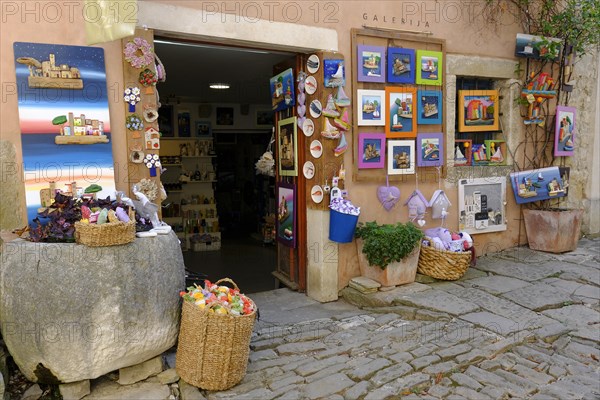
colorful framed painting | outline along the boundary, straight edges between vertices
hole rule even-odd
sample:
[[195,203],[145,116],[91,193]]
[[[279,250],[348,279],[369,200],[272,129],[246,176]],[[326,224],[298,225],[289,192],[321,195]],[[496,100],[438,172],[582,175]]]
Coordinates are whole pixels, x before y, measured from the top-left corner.
[[296,189],[296,185],[279,182],[277,185],[277,198],[278,202],[276,228],[277,240],[281,243],[289,247],[296,248],[296,208],[297,202]]
[[294,77],[292,67],[275,76],[270,79],[270,88],[272,103],[272,109],[275,111],[281,111],[295,105]]
[[486,155],[487,155],[488,165],[507,165],[507,146],[505,140],[484,140]]
[[324,84],[325,87],[336,87],[345,86],[345,76],[344,59],[324,59],[323,62]]
[[216,110],[216,125],[225,125],[229,126],[234,125],[234,108],[230,107],[217,107]]
[[297,117],[292,117],[278,121],[278,167],[279,175],[284,176],[298,176],[297,136]]
[[417,112],[417,124],[442,124],[442,111],[443,107],[442,102],[442,92],[438,91],[418,90]]
[[359,169],[378,168],[385,168],[384,160],[386,141],[385,134],[381,133],[359,133],[359,137],[358,154],[359,158],[358,167]]
[[573,156],[574,154],[575,125],[576,113],[576,109],[572,107],[561,106],[557,106],[556,111],[555,139],[554,156]]
[[415,84],[415,49],[388,47],[387,52],[387,81],[391,83],[400,83]]
[[190,137],[191,135],[191,129],[190,112],[186,110],[178,112],[178,113],[177,119],[178,117],[178,136],[181,137]]
[[494,90],[461,90],[459,93],[459,132],[490,131],[495,131],[499,130],[499,116],[498,91]]
[[472,155],[471,157],[472,144],[472,140],[463,140],[455,139],[454,162],[454,166],[467,166],[471,165]]
[[387,145],[388,173],[389,175],[408,174],[415,174],[415,144],[414,140],[388,140]]
[[417,50],[416,53],[418,71],[416,73],[416,84],[442,86],[443,58],[443,53],[437,51]]
[[273,127],[274,123],[274,114],[273,110],[256,110],[256,118],[255,123],[256,127],[263,128],[269,128]]
[[459,199],[458,203],[459,213],[459,231],[463,231],[471,234],[476,234],[503,231],[507,230],[506,213],[506,177],[488,177],[484,178],[472,178],[459,180]]
[[385,63],[386,59],[385,54],[386,48],[382,46],[371,46],[359,45],[357,48],[357,80],[360,82],[374,82],[385,83],[386,73]]
[[566,192],[559,167],[550,167],[540,169],[524,171],[514,172],[510,174],[511,183],[515,198],[516,203],[520,204],[557,198],[566,196]]
[[386,121],[385,92],[384,90],[373,90],[357,89],[357,97],[358,99],[357,104],[358,126],[384,126]]
[[201,137],[212,137],[211,121],[196,121],[196,136]]
[[403,87],[386,87],[385,91],[386,95],[386,107],[388,114],[385,126],[386,136],[389,138],[415,138],[417,133],[416,102],[416,96],[417,92],[415,88]]
[[444,140],[443,133],[419,133],[417,136],[417,166],[424,167],[433,166],[435,167],[444,165],[444,147],[443,142]]

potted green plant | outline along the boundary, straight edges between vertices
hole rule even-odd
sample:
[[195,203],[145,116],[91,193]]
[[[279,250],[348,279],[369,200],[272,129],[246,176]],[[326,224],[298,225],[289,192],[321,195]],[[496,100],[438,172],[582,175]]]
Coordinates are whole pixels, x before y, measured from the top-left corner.
[[384,286],[395,286],[414,282],[418,265],[420,245],[424,234],[411,223],[381,224],[374,222],[361,223],[356,227],[355,235],[357,239],[359,264],[362,276],[375,280]]

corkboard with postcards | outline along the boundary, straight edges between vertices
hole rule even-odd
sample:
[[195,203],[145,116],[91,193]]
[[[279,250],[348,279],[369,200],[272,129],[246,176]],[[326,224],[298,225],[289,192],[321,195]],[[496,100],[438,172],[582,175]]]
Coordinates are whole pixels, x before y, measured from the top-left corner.
[[444,119],[447,99],[445,87],[445,40],[432,38],[425,34],[410,34],[367,28],[363,29],[352,29],[352,81],[354,118],[352,126],[353,170],[353,180],[358,181],[385,182],[387,174],[390,182],[405,182],[411,175],[418,174],[425,178],[430,175],[436,180],[445,175],[445,126]]

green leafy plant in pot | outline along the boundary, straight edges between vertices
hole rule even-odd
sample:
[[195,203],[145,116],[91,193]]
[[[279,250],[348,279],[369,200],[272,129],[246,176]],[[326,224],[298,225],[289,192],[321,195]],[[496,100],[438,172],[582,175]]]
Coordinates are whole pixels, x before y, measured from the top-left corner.
[[414,282],[418,263],[420,244],[424,234],[411,223],[383,224],[381,225],[374,221],[365,223],[359,223],[355,232],[355,236],[358,240],[358,253],[361,275],[374,280],[385,286],[394,286]]

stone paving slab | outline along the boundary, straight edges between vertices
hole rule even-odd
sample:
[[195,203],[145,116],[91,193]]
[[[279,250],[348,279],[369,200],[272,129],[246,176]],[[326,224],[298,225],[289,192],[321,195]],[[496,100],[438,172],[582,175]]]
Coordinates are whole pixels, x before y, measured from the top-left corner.
[[530,283],[519,279],[499,275],[489,276],[473,279],[463,283],[469,286],[482,289],[490,293],[495,295],[507,292],[529,286]]
[[405,295],[396,299],[396,303],[404,305],[409,305],[415,307],[422,307],[430,310],[444,312],[453,315],[459,315],[475,311],[480,307],[446,292],[437,289],[433,289],[424,292],[416,293],[412,295]]
[[[501,259],[497,259],[494,262],[478,263],[477,268],[484,271],[491,272],[495,274],[520,279],[526,281],[531,282],[552,276],[554,275],[563,273],[565,269],[565,265],[555,261],[550,262],[525,264],[526,263],[517,263]],[[567,265],[571,266],[574,264],[569,264]]]
[[479,312],[462,315],[460,318],[492,331],[500,335],[505,336],[518,331],[522,329],[511,320],[495,314],[485,311],[482,312]]
[[518,289],[502,294],[503,297],[515,303],[533,310],[541,311],[545,309],[558,307],[573,300],[568,292],[556,287],[551,286],[542,282],[538,282],[530,286]]

